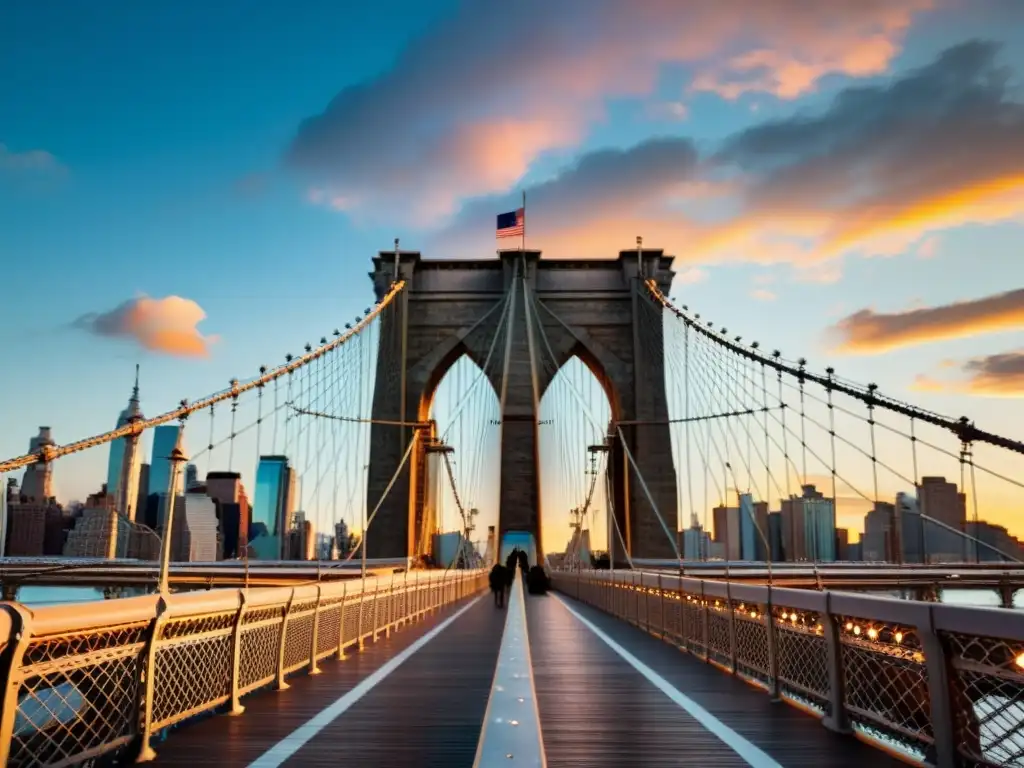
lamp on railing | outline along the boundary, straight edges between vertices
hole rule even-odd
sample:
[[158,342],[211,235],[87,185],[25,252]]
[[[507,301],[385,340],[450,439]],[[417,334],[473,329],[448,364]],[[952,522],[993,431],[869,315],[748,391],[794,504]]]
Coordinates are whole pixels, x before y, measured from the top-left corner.
[[179,427],[176,444],[167,459],[170,463],[170,476],[165,510],[163,536],[161,555],[159,584],[158,588],[161,595],[169,594],[169,565],[172,554],[171,547],[174,515],[177,498],[177,485],[182,465],[187,461],[187,457],[183,450],[182,441],[184,422],[182,421]]

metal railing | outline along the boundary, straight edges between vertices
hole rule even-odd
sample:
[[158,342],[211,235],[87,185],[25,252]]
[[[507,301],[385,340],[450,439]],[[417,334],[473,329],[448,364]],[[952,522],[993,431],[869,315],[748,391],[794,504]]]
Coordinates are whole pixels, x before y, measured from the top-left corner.
[[219,710],[240,713],[242,696],[265,687],[287,688],[286,676],[304,670],[314,675],[325,658],[343,659],[348,650],[439,608],[485,589],[487,571],[407,572],[381,577],[280,588],[217,590],[30,609],[17,603],[0,603],[0,673],[4,684],[0,712],[0,766],[74,766],[99,757],[146,760],[155,757],[150,744],[152,736],[198,715]]
[[849,593],[748,585],[632,571],[552,572],[554,588],[626,621],[821,718],[826,727],[842,732],[853,731],[878,746],[944,768],[961,765],[1024,767],[1024,614],[1006,610],[908,601]]

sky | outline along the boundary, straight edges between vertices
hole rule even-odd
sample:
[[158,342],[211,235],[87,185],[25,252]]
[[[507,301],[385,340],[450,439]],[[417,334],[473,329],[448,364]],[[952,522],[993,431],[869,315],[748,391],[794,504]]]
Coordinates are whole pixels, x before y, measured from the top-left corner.
[[[1024,381],[1024,4],[1012,0],[843,0],[811,6],[799,0],[564,0],[558,3],[524,0],[500,16],[484,3],[387,0],[364,4],[219,1],[206,4],[42,1],[0,8],[0,258],[6,280],[0,330],[8,362],[0,382],[0,455],[20,455],[41,423],[62,443],[110,428],[129,394],[136,362],[142,366],[143,408],[151,414],[253,375],[362,312],[370,301],[369,258],[397,238],[426,257],[485,258],[494,253],[493,217],[527,195],[528,242],[549,257],[612,257],[640,236],[675,257],[679,301],[761,343],[937,412],[974,419],[978,426],[1016,438],[1022,433]],[[95,488],[96,459],[56,476],[63,497],[82,497]],[[1007,502],[989,515],[1024,536],[1019,510]]]

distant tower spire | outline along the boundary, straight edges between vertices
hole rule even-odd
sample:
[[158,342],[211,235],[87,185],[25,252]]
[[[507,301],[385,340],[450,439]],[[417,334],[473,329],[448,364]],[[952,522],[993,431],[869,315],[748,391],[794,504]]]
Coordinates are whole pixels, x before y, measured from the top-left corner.
[[[117,511],[133,521],[136,515],[135,504],[138,493],[139,471],[139,454],[138,454],[140,431],[135,431],[121,439],[123,447],[120,465],[118,469],[116,493],[113,490]],[[139,383],[140,365],[135,365],[135,378],[132,393],[127,406],[119,420],[118,425],[136,424],[144,419],[140,405],[140,390]]]

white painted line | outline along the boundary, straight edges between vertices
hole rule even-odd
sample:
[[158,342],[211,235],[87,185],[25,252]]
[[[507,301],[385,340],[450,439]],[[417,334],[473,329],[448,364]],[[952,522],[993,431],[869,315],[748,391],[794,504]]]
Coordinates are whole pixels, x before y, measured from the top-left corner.
[[478,597],[424,635],[361,681],[354,687],[279,742],[250,764],[248,768],[278,768],[301,748],[391,674],[403,663],[411,657],[478,602],[482,598]]
[[754,768],[783,768],[780,764],[762,750],[732,729],[696,702],[682,693],[674,686],[630,653],[595,625],[567,604],[560,596],[551,594],[564,608],[645,678],[707,730],[718,738],[748,764]]
[[546,768],[546,760],[532,669],[522,577],[517,570],[509,597],[506,619],[497,662],[473,768],[493,768],[499,765]]

